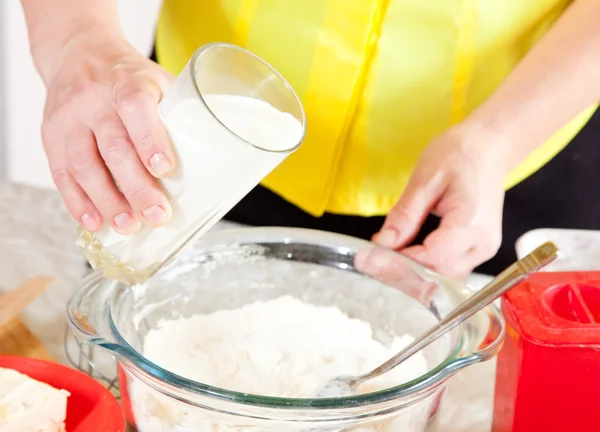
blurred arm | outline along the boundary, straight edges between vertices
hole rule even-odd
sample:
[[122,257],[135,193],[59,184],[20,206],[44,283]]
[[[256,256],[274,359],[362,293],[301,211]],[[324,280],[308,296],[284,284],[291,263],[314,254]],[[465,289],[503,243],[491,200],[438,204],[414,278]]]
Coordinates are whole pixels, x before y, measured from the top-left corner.
[[[530,153],[576,116],[600,100],[600,0],[576,0],[565,12],[540,42],[529,52],[495,93],[464,121],[484,131],[484,136],[498,137],[499,154],[506,155],[507,170],[513,168]],[[481,138],[473,139],[473,145],[481,145]]]

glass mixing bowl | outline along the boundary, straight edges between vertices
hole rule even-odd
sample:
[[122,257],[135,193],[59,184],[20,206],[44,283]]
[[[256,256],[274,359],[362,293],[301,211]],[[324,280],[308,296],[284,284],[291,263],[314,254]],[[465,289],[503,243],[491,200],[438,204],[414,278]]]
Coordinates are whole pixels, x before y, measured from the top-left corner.
[[76,336],[82,341],[108,350],[117,358],[123,406],[131,429],[141,432],[217,431],[221,432],[343,431],[388,431],[421,432],[433,427],[447,380],[460,369],[496,356],[504,335],[504,322],[497,308],[490,306],[425,349],[428,371],[417,378],[384,390],[350,397],[322,399],[293,399],[235,392],[190,380],[164,369],[143,356],[144,336],[162,320],[239,307],[260,300],[267,300],[289,295],[315,305],[338,307],[349,316],[369,322],[376,338],[384,343],[401,334],[418,336],[473,293],[464,284],[441,276],[394,252],[355,238],[312,230],[281,228],[242,228],[206,234],[145,284],[132,287],[103,279],[99,273],[91,273],[76,289],[68,305],[69,322]]

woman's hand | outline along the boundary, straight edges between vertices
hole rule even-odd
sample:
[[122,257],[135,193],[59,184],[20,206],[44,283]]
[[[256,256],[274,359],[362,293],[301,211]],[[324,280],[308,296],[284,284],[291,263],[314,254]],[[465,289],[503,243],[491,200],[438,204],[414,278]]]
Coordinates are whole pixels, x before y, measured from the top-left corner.
[[[465,277],[478,265],[494,256],[501,244],[502,214],[504,191],[503,179],[508,167],[507,159],[508,148],[498,144],[498,136],[487,140],[484,133],[478,133],[472,128],[462,125],[449,130],[430,144],[421,157],[405,191],[386,219],[381,231],[372,239],[380,245],[397,250],[439,273],[460,278]],[[422,245],[407,247],[418,233],[424,220],[431,213],[442,218],[439,227],[426,237]]]
[[172,80],[172,76],[155,63],[141,55],[119,35],[90,30],[71,39],[63,49],[52,70],[44,76],[48,90],[42,130],[42,138],[54,181],[72,215],[89,231],[97,231],[105,222],[122,234],[131,234],[138,230],[142,222],[154,227],[163,225],[170,218],[171,208],[164,193],[154,178],[166,177],[174,170],[176,159],[158,113],[158,103]]
[[[570,120],[594,107],[600,100],[600,26],[600,0],[575,0],[566,10],[547,33],[523,59],[497,90],[460,125],[434,141],[422,156],[406,191],[388,217],[381,232],[373,239],[385,246],[397,249],[440,272],[454,276],[463,276],[496,253],[501,241],[501,216],[503,201],[503,177]],[[423,245],[405,248],[418,231],[424,219],[431,211],[442,218],[440,227],[426,238]],[[472,125],[486,125],[482,129]]]

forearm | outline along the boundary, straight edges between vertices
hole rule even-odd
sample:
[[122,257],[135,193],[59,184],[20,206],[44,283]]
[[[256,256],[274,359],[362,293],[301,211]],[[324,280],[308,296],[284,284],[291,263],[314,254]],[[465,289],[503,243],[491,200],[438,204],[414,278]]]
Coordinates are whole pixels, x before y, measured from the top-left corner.
[[32,55],[37,68],[46,84],[53,72],[54,65],[60,58],[63,51],[78,34],[99,29],[104,32],[113,33],[121,33],[116,0],[21,0],[26,18]]
[[497,144],[504,147],[500,152],[506,159],[507,169],[511,169],[562,127],[587,108],[600,101],[600,0],[576,0],[541,41],[529,52],[495,93],[473,113],[466,122],[475,125],[475,129],[486,130],[485,136],[496,137]]

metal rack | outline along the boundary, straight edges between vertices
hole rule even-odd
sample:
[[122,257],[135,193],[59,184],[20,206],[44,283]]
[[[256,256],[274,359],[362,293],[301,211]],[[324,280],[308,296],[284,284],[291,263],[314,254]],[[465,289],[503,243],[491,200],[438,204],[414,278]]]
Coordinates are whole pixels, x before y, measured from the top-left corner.
[[65,328],[64,341],[64,346],[66,357],[72,366],[97,380],[107,388],[116,398],[120,399],[120,392],[118,380],[116,362],[112,356],[95,347],[83,343],[76,338],[68,326]]

